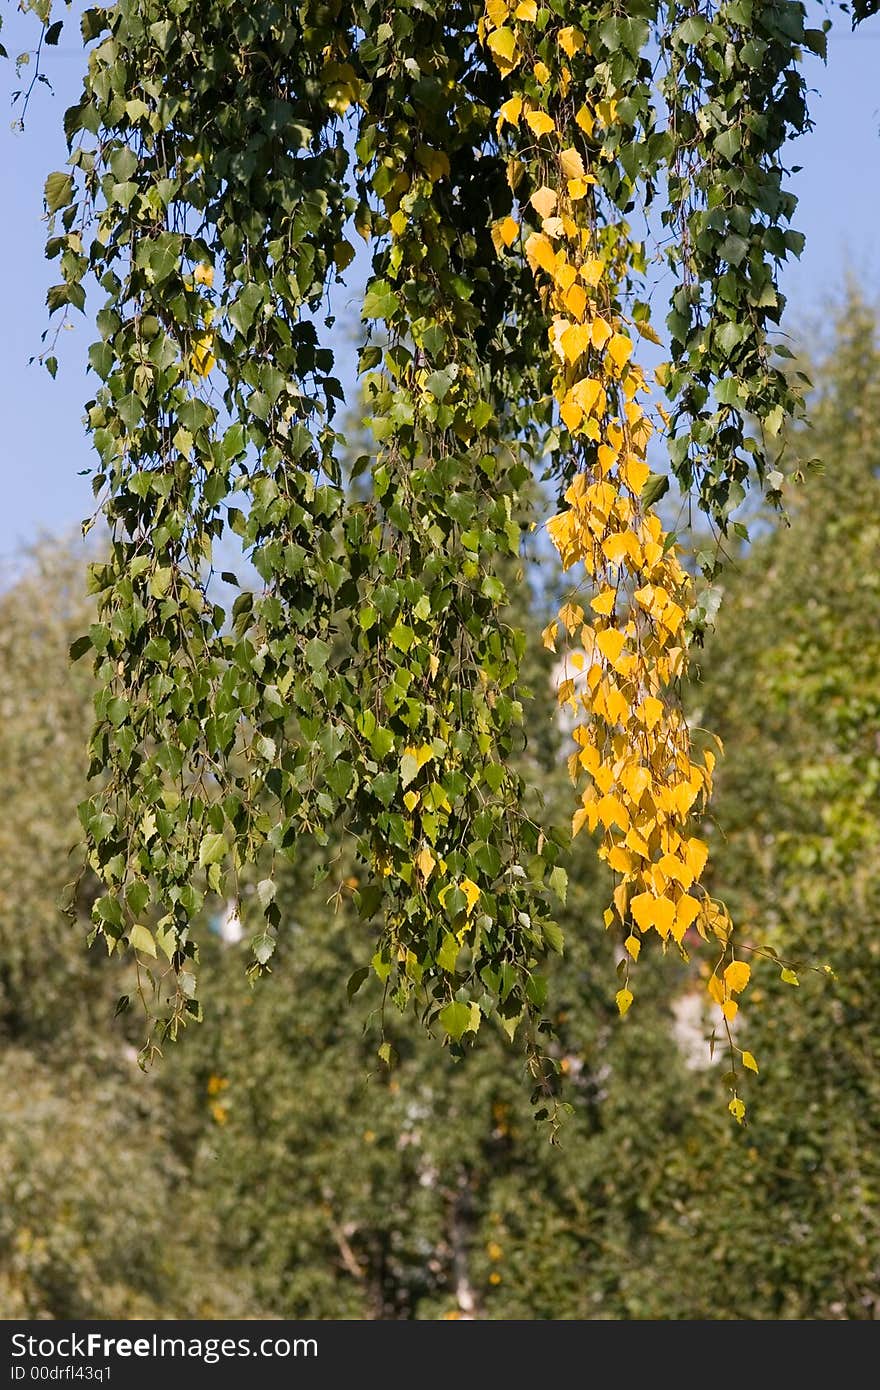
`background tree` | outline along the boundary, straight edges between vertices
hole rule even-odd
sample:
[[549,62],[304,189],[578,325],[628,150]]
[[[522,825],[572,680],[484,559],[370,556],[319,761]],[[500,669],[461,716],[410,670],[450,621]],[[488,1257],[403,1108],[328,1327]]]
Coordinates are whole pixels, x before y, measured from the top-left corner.
[[86,670],[69,668],[68,645],[94,617],[94,607],[83,591],[81,550],[45,541],[27,558],[24,575],[0,596],[0,787],[5,809],[0,835],[0,1106],[0,1182],[4,1196],[0,1213],[0,1310],[5,1318],[22,1317],[163,1316],[172,1308],[181,1316],[221,1316],[250,1307],[240,1283],[232,1300],[221,1265],[211,1262],[216,1221],[188,1184],[188,1171],[171,1129],[170,1094],[149,1083],[137,1069],[132,1038],[111,1022],[117,997],[132,986],[131,965],[109,961],[106,952],[84,951],[90,899],[97,886],[84,879],[72,922],[60,912],[61,899],[77,868],[78,828],[73,810],[83,786],[93,683]]

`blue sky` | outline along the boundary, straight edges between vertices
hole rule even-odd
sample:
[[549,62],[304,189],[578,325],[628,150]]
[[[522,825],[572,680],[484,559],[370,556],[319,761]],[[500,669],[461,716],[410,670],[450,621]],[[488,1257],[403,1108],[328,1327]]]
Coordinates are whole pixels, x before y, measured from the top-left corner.
[[[35,89],[24,134],[12,131],[9,118],[0,124],[0,165],[10,204],[0,222],[0,263],[4,271],[3,304],[4,331],[0,337],[0,397],[4,430],[0,524],[0,580],[14,568],[17,551],[42,532],[71,531],[92,508],[89,479],[78,475],[91,464],[90,447],[82,425],[83,403],[93,392],[85,373],[86,352],[93,336],[89,320],[77,315],[74,331],[63,334],[58,346],[59,372],[54,383],[39,365],[28,366],[28,359],[39,352],[46,323],[45,295],[54,267],[43,259],[42,186],[47,173],[64,165],[65,149],[61,126],[62,111],[76,98],[83,59],[74,42],[75,23],[67,23],[60,48],[48,51],[46,66],[54,86],[54,96],[43,85]],[[828,67],[807,56],[806,68],[816,129],[792,148],[791,162],[804,166],[792,182],[801,202],[794,224],[807,235],[804,257],[786,269],[782,286],[789,299],[787,328],[795,334],[815,322],[851,270],[872,298],[880,294],[880,258],[876,249],[880,194],[880,17],[851,37],[843,20],[829,43]],[[32,21],[13,14],[4,15],[3,40],[11,55],[32,43]],[[0,66],[0,102],[7,104],[16,82],[12,63]]]

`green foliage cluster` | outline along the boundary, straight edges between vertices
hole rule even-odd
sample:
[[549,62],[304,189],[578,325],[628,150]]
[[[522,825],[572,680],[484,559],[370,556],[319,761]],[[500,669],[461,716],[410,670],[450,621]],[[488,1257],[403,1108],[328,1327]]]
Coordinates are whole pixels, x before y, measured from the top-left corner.
[[[727,595],[691,702],[736,751],[724,762],[711,837],[717,883],[749,938],[802,962],[830,959],[837,979],[800,967],[798,988],[782,983],[775,963],[753,958],[754,986],[736,1025],[760,1064],[749,1090],[749,1125],[733,1128],[713,1100],[716,1084],[699,1014],[705,991],[699,964],[668,958],[643,983],[638,1007],[620,1021],[608,988],[613,949],[600,924],[606,887],[589,857],[573,863],[561,918],[567,953],[551,973],[556,1055],[575,1109],[554,1148],[534,1125],[511,1043],[501,1027],[485,1027],[485,1044],[454,1063],[402,1020],[386,1025],[401,1062],[393,1073],[375,1065],[375,1033],[382,986],[373,975],[350,1008],[344,993],[371,929],[321,875],[329,851],[345,878],[362,872],[347,836],[311,850],[277,875],[278,969],[251,991],[240,968],[249,945],[225,946],[207,933],[203,967],[217,1006],[150,1077],[135,1068],[131,1015],[107,1023],[115,998],[133,987],[130,960],[81,954],[81,933],[57,930],[53,952],[44,954],[51,899],[67,878],[68,804],[47,790],[81,778],[89,682],[66,672],[63,649],[83,617],[69,561],[47,556],[39,573],[2,597],[2,631],[12,633],[2,671],[4,834],[0,920],[9,972],[4,976],[0,1164],[13,1199],[0,1213],[0,1309],[8,1316],[271,1314],[288,1317],[685,1318],[876,1318],[880,1167],[878,836],[880,603],[875,562],[880,511],[880,354],[875,317],[855,299],[847,303],[825,360],[810,367],[818,386],[810,431],[790,437],[791,450],[823,462],[791,505],[791,528],[774,525],[727,569]],[[538,703],[517,773],[554,808],[567,783]],[[243,884],[243,917],[250,934],[262,931],[258,868]],[[533,641],[527,681],[539,693],[548,670]],[[531,629],[523,588],[510,582],[514,620]],[[85,930],[87,878],[76,911]]]

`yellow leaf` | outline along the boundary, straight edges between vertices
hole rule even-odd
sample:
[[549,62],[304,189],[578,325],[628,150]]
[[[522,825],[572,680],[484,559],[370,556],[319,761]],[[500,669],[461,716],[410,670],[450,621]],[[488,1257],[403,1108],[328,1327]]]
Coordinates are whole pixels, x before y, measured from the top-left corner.
[[480,890],[476,884],[467,877],[461,881],[460,887],[467,900],[467,914],[470,915],[474,908],[480,897]]
[[571,632],[582,624],[584,617],[584,610],[579,604],[567,603],[560,608],[558,616],[560,622]]
[[653,922],[658,932],[664,937],[672,930],[676,914],[675,904],[664,895],[655,899],[653,910]]
[[637,717],[650,731],[659,723],[663,713],[663,703],[654,696],[647,696],[636,711]]
[[758,1065],[754,1056],[748,1051],[743,1051],[742,1056],[743,1066],[757,1074],[759,1071]]
[[721,980],[714,973],[709,979],[707,988],[712,1000],[723,1007],[725,1002],[725,989]]
[[550,70],[545,63],[540,60],[534,64],[533,73],[537,81],[542,85],[546,84],[551,75]]
[[605,406],[605,395],[601,382],[590,378],[583,378],[572,386],[570,394],[587,414],[592,414],[598,405],[599,409],[596,413],[601,413]]
[[632,957],[637,960],[641,947],[641,943],[639,939],[633,935],[629,935],[625,941],[625,948]]
[[580,129],[582,129],[589,139],[592,135],[595,122],[592,114],[585,103],[579,109],[575,116],[575,120]]
[[633,347],[631,340],[627,336],[620,334],[615,334],[610,340],[607,346],[607,354],[612,360],[618,371],[622,370],[632,353]]
[[751,968],[746,962],[738,961],[733,961],[726,968],[724,972],[724,979],[731,993],[738,993],[743,991],[750,980]]
[[597,350],[601,350],[604,345],[612,335],[612,331],[608,324],[601,318],[596,318],[591,325],[591,340],[593,345]]
[[784,982],[793,986],[799,986],[799,979],[796,972],[787,967],[782,969],[780,978]]
[[521,97],[517,96],[511,98],[500,107],[496,130],[500,133],[505,123],[517,124],[522,113],[523,102]]
[[[661,859],[658,866],[665,876],[679,883],[687,889],[693,881],[693,876],[688,866],[671,853],[667,853]],[[696,911],[699,912],[699,904]]]
[[627,830],[629,823],[629,816],[622,802],[617,798],[610,794],[602,797],[596,804],[595,810],[598,817],[606,829],[610,829],[612,824],[616,824],[623,830]]
[[416,760],[419,770],[428,762],[432,760],[435,756],[433,748],[430,744],[424,744],[419,746],[411,745],[406,746],[404,750],[404,755],[412,756]]
[[628,888],[626,884],[622,883],[615,888],[613,895],[613,902],[622,921],[626,917],[628,893]]
[[642,930],[648,930],[653,924],[653,905],[655,900],[652,894],[645,892],[634,897],[630,903],[630,910],[633,918]]
[[582,32],[575,27],[569,26],[560,30],[557,37],[557,41],[564,52],[570,58],[583,47],[585,41]]
[[742,1124],[747,1110],[744,1103],[740,1098],[736,1097],[729,1102],[728,1108],[730,1112],[740,1125]]
[[[650,771],[642,766],[634,766],[630,765],[623,770],[620,775],[620,780],[628,792],[634,803],[638,803],[651,781]],[[647,855],[647,844],[642,840],[640,846],[632,845],[641,853]]]
[[567,187],[567,191],[570,199],[574,202],[580,201],[587,195],[590,185],[595,180],[584,178],[573,178],[568,180]]
[[598,634],[596,640],[598,647],[607,660],[613,664],[619,656],[624,645],[625,638],[623,633],[613,628],[610,628]]
[[692,839],[685,842],[684,852],[687,856],[688,864],[695,878],[699,878],[706,866],[706,861],[709,857],[709,847],[701,840]]
[[630,872],[634,862],[633,857],[622,845],[614,845],[607,855],[607,861],[610,867],[616,872],[625,874]]
[[542,631],[542,639],[543,645],[547,650],[555,651],[555,644],[558,632],[558,623],[554,620]]
[[201,336],[197,341],[190,355],[190,366],[192,375],[206,377],[214,367],[216,360],[212,350],[214,338],[213,333],[208,333]]
[[625,1016],[631,1005],[634,997],[631,991],[627,988],[623,988],[615,994],[615,1000],[621,1017]]
[[607,474],[614,465],[618,456],[616,451],[606,444],[602,444],[597,451],[597,461],[603,476]]
[[591,607],[598,615],[607,616],[614,610],[616,598],[616,590],[612,587],[608,587],[603,590],[591,600]]
[[[641,336],[654,344],[662,346],[662,340],[650,324],[644,321],[636,323],[635,327]],[[658,406],[662,414],[664,414],[662,406]]]
[[559,158],[563,174],[570,179],[578,178],[583,179],[586,172],[581,155],[573,146],[561,151]]
[[418,792],[410,790],[405,793],[404,798],[404,803],[408,811],[412,812],[418,804],[420,799],[420,795]]
[[596,785],[603,794],[607,793],[614,784],[615,780],[613,767],[606,763],[600,763],[595,770],[593,775]]
[[584,324],[572,324],[561,335],[560,344],[566,359],[570,363],[574,363],[586,352],[590,345],[590,329]]
[[710,901],[704,906],[702,919],[707,929],[711,929],[721,942],[726,945],[730,937],[731,927],[730,920],[725,911],[716,904]]
[[614,564],[619,564],[630,552],[630,538],[627,533],[615,532],[605,538],[602,543],[602,550],[609,561]]
[[531,204],[542,218],[551,217],[555,210],[557,203],[557,195],[549,186],[543,185],[533,193],[530,200]]
[[699,915],[701,909],[698,901],[687,893],[680,898],[676,908],[676,926],[684,933],[693,923]]
[[560,415],[564,423],[569,430],[573,432],[577,430],[583,419],[583,412],[579,405],[574,401],[567,398],[560,407]]
[[531,265],[536,265],[553,275],[556,264],[556,255],[548,238],[541,233],[534,233],[529,236],[525,244],[526,255]]
[[521,0],[514,13],[516,18],[524,22],[534,22],[537,17],[537,6],[534,0]]
[[592,287],[597,286],[601,280],[605,270],[605,264],[601,259],[594,257],[590,257],[580,268],[580,274],[585,283]]
[[506,23],[508,16],[508,8],[507,0],[486,0],[486,14],[493,27],[500,27]]
[[721,1004],[722,1013],[727,1022],[733,1022],[738,1012],[739,1007],[736,1001],[732,999],[726,999]]
[[203,262],[195,267],[194,274],[194,279],[195,283],[209,287],[213,286],[214,274],[214,269],[208,262]]
[[436,866],[436,860],[429,848],[425,846],[420,851],[416,859],[416,864],[424,879],[427,882]]
[[508,216],[498,224],[498,230],[500,238],[504,246],[508,247],[513,243],[517,236],[519,231],[519,225],[512,217]]
[[621,472],[624,481],[634,495],[639,496],[651,472],[650,467],[633,455],[629,455]]
[[503,27],[495,30],[488,38],[488,46],[503,71],[508,71],[515,66],[518,59],[515,32],[509,28]]
[[530,112],[525,115],[525,121],[536,136],[543,136],[555,131],[555,125],[553,120],[546,112],[536,110]]
[[606,929],[610,928],[616,919],[613,909],[607,907],[603,914],[603,921]]
[[575,838],[589,818],[589,811],[585,808],[581,807],[575,811],[572,821],[572,837]]
[[567,309],[575,320],[582,319],[588,300],[586,292],[581,285],[573,283],[564,296],[564,302]]

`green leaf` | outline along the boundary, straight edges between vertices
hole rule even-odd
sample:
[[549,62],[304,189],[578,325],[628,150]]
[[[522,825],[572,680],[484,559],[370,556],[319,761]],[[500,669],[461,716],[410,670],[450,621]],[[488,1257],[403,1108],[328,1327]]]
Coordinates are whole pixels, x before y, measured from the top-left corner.
[[[733,162],[742,147],[742,138],[740,130],[736,126],[732,126],[715,137],[714,147],[715,151],[728,161]],[[735,264],[739,264],[747,251],[747,243],[743,243],[745,247]],[[725,245],[732,240],[728,238]],[[730,254],[725,257],[730,260]],[[721,254],[725,254],[723,247]]]
[[445,1032],[456,1042],[460,1040],[464,1033],[471,1028],[471,1008],[469,1004],[453,1001],[446,1005],[439,1013],[438,1020]]
[[257,895],[264,912],[274,900],[277,892],[277,886],[274,880],[268,878],[260,881],[257,885]]
[[391,804],[398,786],[398,773],[394,771],[386,771],[374,777],[370,785],[371,791],[386,808]]
[[90,650],[93,648],[92,637],[86,634],[77,638],[70,644],[69,651],[69,659],[73,662],[77,661]]
[[209,833],[202,838],[199,851],[199,865],[203,867],[221,863],[229,851],[229,846],[223,834],[215,833]]
[[549,948],[560,955],[564,953],[564,935],[560,927],[555,922],[547,921],[542,924],[542,932],[544,940]]
[[228,311],[228,317],[233,324],[243,335],[247,336],[258,309],[263,305],[263,291],[256,285],[252,283],[246,286],[239,297],[230,307]]
[[378,280],[369,287],[365,295],[362,308],[362,318],[367,319],[391,319],[397,310],[398,306],[397,296],[387,281]]
[[73,182],[71,176],[59,171],[49,174],[45,182],[44,189],[44,197],[48,211],[52,213],[69,204],[73,197]]
[[458,372],[458,366],[454,364],[446,368],[430,373],[425,383],[427,390],[431,392],[440,403],[444,400],[457,376]]
[[415,634],[411,628],[402,623],[398,622],[390,631],[389,636],[392,643],[405,653],[409,651],[415,640]]
[[400,771],[401,783],[404,788],[408,787],[418,774],[420,769],[418,760],[413,754],[405,753],[402,757],[400,763]]
[[260,965],[265,965],[274,953],[276,946],[275,936],[270,932],[266,932],[255,937],[251,944],[253,954]]
[[481,586],[481,594],[495,602],[504,602],[506,598],[505,588],[501,581],[493,576],[486,576],[483,580]]
[[370,970],[366,967],[360,967],[351,974],[347,983],[347,996],[350,1003],[362,986],[368,977]]
[[709,26],[707,20],[701,16],[695,15],[683,22],[675,31],[675,39],[685,46],[693,46],[699,43],[708,30]]
[[371,965],[380,982],[384,983],[388,978],[392,970],[391,962],[387,960],[381,952],[376,952],[372,958]]
[[153,957],[157,957],[156,945],[152,934],[148,928],[140,924],[136,924],[131,927],[129,934],[129,942],[132,949],[140,951]]
[[454,973],[456,963],[461,948],[455,934],[446,932],[436,956],[437,963],[448,973]]
[[331,653],[331,646],[320,638],[315,637],[306,644],[305,651],[306,661],[313,671],[322,670],[326,665]]
[[566,901],[568,884],[568,876],[566,870],[560,866],[556,866],[552,871],[549,877],[549,884],[551,889],[559,899],[564,906]]

